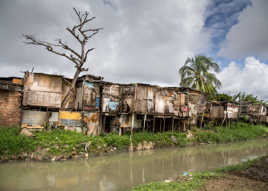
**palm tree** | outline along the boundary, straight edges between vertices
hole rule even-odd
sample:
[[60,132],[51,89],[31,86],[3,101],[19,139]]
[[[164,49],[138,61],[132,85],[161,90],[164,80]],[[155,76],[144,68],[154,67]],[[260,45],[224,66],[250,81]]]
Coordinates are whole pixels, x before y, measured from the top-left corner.
[[179,73],[181,75],[181,79],[180,86],[186,87],[190,87],[194,89],[200,90],[202,92],[206,93],[213,94],[217,92],[217,89],[221,87],[221,83],[216,77],[215,73],[212,72],[219,72],[220,70],[219,65],[214,62],[211,58],[199,55],[193,58],[187,58],[187,59],[184,65],[180,68]]

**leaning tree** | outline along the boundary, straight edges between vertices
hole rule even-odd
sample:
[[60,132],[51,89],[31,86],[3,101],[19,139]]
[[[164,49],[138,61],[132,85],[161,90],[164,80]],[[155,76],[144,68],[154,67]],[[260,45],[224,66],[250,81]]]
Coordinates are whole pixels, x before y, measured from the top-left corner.
[[54,54],[64,57],[73,63],[76,71],[75,72],[72,81],[63,97],[62,102],[62,108],[65,108],[68,102],[68,100],[74,98],[75,94],[75,88],[77,80],[81,72],[88,71],[88,68],[84,67],[89,53],[95,49],[93,48],[87,48],[87,44],[89,39],[90,39],[99,32],[103,28],[87,28],[87,24],[96,18],[94,17],[90,17],[88,11],[80,11],[73,7],[75,14],[78,18],[78,23],[70,27],[65,28],[69,33],[78,43],[80,47],[80,51],[76,51],[74,47],[72,47],[65,42],[61,39],[58,39],[54,42],[48,42],[37,39],[32,35],[25,34],[23,35],[26,40],[25,44],[29,44],[44,47],[48,51]]

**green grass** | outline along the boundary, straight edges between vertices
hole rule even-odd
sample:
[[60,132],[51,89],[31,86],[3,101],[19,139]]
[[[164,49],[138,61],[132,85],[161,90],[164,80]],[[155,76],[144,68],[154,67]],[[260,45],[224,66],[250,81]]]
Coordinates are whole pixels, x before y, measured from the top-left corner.
[[237,122],[239,123],[234,123],[229,127],[225,127],[217,126],[206,130],[198,129],[194,129],[193,133],[197,142],[204,143],[226,143],[240,141],[244,141],[257,138],[263,136],[267,136],[268,130],[268,128],[262,125],[253,125],[245,123]]
[[[99,136],[91,137],[79,133],[57,129],[52,131],[35,132],[33,137],[26,137],[19,134],[20,130],[19,128],[0,128],[0,157],[2,156],[17,155],[23,153],[31,152],[48,148],[48,152],[55,155],[60,154],[79,154],[88,152],[89,153],[96,154],[108,152],[112,149],[116,148],[116,150],[123,151],[128,149],[130,145],[130,136],[126,135],[120,136],[116,134],[111,134]],[[161,147],[166,146],[177,145],[184,146],[186,143],[186,135],[183,133],[173,133],[167,132],[165,133],[159,133],[155,134],[149,133],[135,133],[132,140],[133,140],[134,147],[145,141],[154,143],[156,147]],[[177,141],[175,144],[171,138],[172,135],[176,137]],[[85,147],[86,143],[87,144],[89,145],[86,152]]]
[[183,177],[182,176],[178,178],[178,180],[169,183],[161,182],[154,182],[132,188],[131,191],[182,191],[197,190],[205,185],[206,181],[210,179],[220,178],[224,176],[229,172],[243,170],[248,168],[254,164],[259,160],[262,160],[260,159],[256,159],[254,160],[249,161],[236,165],[234,165],[216,169],[217,170],[199,172],[195,173],[192,173],[191,176]]
[[[19,128],[6,128],[0,127],[0,157],[8,158],[8,156],[15,156],[24,153],[29,153],[46,149],[49,154],[54,155],[62,154],[67,155],[79,155],[87,152],[90,154],[99,154],[109,152],[114,148],[118,151],[123,151],[128,150],[130,143],[130,135],[126,134],[122,136],[115,134],[109,134],[100,136],[90,137],[79,133],[57,129],[52,131],[35,132],[33,137],[26,137],[19,134],[20,130]],[[154,143],[154,148],[158,148],[172,146],[184,146],[193,143],[224,143],[249,140],[264,136],[268,134],[268,128],[261,125],[252,125],[244,123],[234,123],[231,128],[219,127],[215,127],[208,129],[200,129],[194,128],[192,131],[194,137],[190,139],[186,139],[186,134],[181,132],[173,132],[155,133],[155,134],[147,132],[143,133],[134,133],[132,140],[134,147],[145,141]],[[89,145],[86,152],[85,147],[86,143]],[[175,136],[176,141],[173,140]]]
[[27,137],[23,136],[19,134],[20,130],[19,128],[8,128],[0,127],[0,156],[7,155],[14,155],[24,152],[29,152],[34,150],[35,148],[34,143],[33,145],[32,140]]

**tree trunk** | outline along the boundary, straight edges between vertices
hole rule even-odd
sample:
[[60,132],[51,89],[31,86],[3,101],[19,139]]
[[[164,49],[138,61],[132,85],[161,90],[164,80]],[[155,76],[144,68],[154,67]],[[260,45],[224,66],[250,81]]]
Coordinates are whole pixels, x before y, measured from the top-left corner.
[[75,97],[76,87],[76,83],[81,72],[81,69],[77,68],[77,69],[73,78],[72,82],[71,87],[68,88],[63,98],[62,103],[62,108],[65,109],[66,109],[68,101],[71,99],[73,99],[74,101]]

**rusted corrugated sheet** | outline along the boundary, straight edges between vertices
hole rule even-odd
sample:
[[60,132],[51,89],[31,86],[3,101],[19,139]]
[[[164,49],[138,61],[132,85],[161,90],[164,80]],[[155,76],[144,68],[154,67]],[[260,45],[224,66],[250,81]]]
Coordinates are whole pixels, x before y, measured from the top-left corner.
[[22,113],[22,121],[21,123],[23,128],[43,128],[46,123],[56,126],[58,122],[58,112],[51,112],[28,110],[23,110]]
[[230,119],[237,119],[239,114],[239,106],[235,104],[231,103],[227,103],[226,105],[226,109],[227,117]]
[[167,114],[174,115],[178,116],[181,110],[181,103],[184,103],[184,99],[183,101],[182,99],[184,96],[175,89],[166,88],[162,88],[158,91],[156,92],[155,97],[155,113],[162,114]]
[[247,113],[250,115],[255,116],[259,116],[266,115],[267,112],[266,109],[267,111],[266,107],[261,104],[251,104],[247,106],[249,107],[248,108]]
[[143,113],[141,114],[150,113],[154,113],[154,106],[155,102],[154,97],[155,91],[157,91],[157,88],[152,86],[146,85],[137,85],[136,88],[135,93],[136,91],[135,100],[135,109],[134,109],[136,113]]
[[98,130],[100,126],[99,125],[99,112],[84,112],[83,115],[83,120],[86,125],[88,130],[87,131],[87,135],[98,135]]
[[120,98],[120,86],[117,84],[105,84],[103,87],[103,92],[102,99],[103,97],[102,104],[102,111],[105,112],[110,113],[108,112],[115,113],[119,111]]
[[43,128],[44,124],[49,121],[49,113],[47,112],[41,111],[23,110],[22,113],[22,127],[25,128]]
[[83,109],[84,111],[88,111],[97,110],[99,108],[100,100],[100,92],[98,84],[94,83],[87,82],[83,82],[83,96],[82,94],[83,100]]
[[60,76],[51,75],[43,74],[30,73],[26,73],[25,75],[24,82],[24,86],[23,105],[26,106],[40,106],[49,107],[60,108],[61,104],[62,82],[62,77]]
[[122,114],[121,116],[120,114],[120,121],[119,119],[120,123],[120,127],[123,128],[127,128],[131,127],[131,115],[126,114]]
[[134,110],[135,96],[135,92],[136,86],[134,85],[122,85],[120,86],[121,98],[120,109],[120,113],[126,113],[133,112]]

